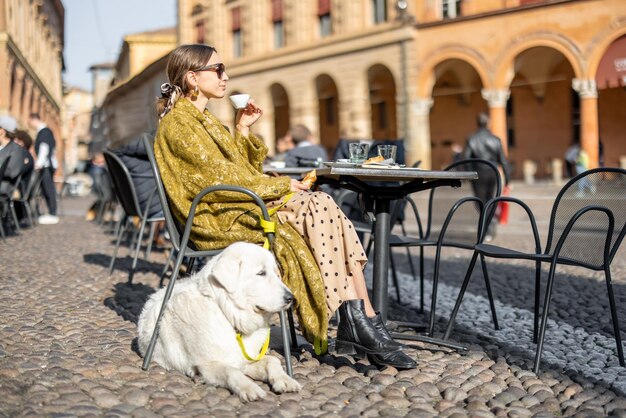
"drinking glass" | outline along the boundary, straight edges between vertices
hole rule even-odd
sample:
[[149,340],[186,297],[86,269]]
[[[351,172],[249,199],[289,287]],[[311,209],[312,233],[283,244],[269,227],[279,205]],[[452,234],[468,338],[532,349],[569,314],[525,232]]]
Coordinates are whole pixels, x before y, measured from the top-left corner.
[[367,160],[369,149],[369,144],[353,142],[349,144],[350,162],[355,163],[362,163]]
[[378,145],[377,147],[378,153],[378,155],[382,157],[386,160],[391,159],[395,163],[397,151],[397,146],[395,145]]

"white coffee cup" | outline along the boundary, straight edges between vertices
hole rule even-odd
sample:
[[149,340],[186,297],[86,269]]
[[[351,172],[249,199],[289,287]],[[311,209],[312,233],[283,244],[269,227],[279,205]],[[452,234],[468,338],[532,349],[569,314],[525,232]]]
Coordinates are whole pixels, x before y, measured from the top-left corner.
[[232,104],[235,109],[242,109],[246,107],[250,98],[250,94],[236,94],[229,97]]

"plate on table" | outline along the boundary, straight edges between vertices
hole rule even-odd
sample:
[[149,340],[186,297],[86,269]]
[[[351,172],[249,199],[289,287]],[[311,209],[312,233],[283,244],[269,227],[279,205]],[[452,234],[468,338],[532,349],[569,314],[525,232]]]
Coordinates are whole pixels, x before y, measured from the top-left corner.
[[348,168],[356,167],[359,164],[341,160],[339,161],[335,161],[323,162],[324,165],[329,167]]

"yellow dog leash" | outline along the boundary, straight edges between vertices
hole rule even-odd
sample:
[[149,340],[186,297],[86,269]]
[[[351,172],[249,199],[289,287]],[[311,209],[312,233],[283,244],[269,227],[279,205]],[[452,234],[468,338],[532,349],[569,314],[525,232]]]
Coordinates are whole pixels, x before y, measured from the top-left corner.
[[[262,227],[264,234],[272,233],[276,233],[276,223],[273,221],[267,221],[260,217],[260,226]],[[272,216],[280,209],[294,196],[295,192],[293,192],[286,195],[281,203],[277,206],[273,208],[268,210],[270,216]],[[264,243],[262,247],[269,250],[270,243],[268,238],[266,237]]]
[[240,348],[245,359],[249,361],[258,361],[264,357],[266,353],[269,346],[270,340],[270,329],[268,329],[267,337],[257,357],[254,358],[250,357],[245,348],[241,333],[236,333],[236,339]]

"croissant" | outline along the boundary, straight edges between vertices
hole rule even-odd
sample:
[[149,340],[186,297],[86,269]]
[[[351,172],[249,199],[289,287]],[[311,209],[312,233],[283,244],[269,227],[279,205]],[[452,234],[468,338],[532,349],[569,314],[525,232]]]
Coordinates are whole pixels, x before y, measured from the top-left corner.
[[313,185],[317,179],[316,172],[316,170],[312,170],[311,172],[307,173],[305,177],[302,181],[303,185],[304,184],[310,189]]
[[370,158],[363,163],[364,164],[368,164],[380,162],[384,161],[384,157],[380,156],[376,156],[371,158]]

